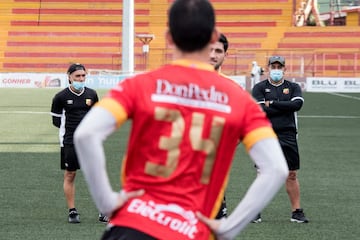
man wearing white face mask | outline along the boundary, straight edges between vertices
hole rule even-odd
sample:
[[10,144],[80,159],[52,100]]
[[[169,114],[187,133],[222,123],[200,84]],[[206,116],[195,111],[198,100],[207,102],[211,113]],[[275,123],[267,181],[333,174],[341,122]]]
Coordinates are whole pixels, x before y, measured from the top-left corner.
[[67,72],[69,86],[56,94],[52,101],[51,112],[53,125],[59,128],[59,135],[61,150],[61,161],[60,166],[64,173],[63,189],[68,209],[69,209],[68,222],[71,223],[79,223],[80,221],[79,215],[75,206],[75,181],[76,171],[80,168],[73,144],[73,135],[78,125],[82,119],[90,109],[98,100],[98,96],[95,90],[85,87],[86,71],[84,65],[77,63],[70,65]]
[[[269,78],[256,84],[251,92],[253,96],[261,106],[267,115],[272,124],[274,130],[278,137],[282,149],[287,161],[289,169],[289,174],[286,183],[286,190],[290,200],[292,211],[291,222],[304,223],[308,222],[300,205],[300,191],[299,182],[297,176],[297,170],[299,170],[300,166],[299,154],[297,140],[297,113],[301,108],[304,101],[300,86],[293,82],[288,81],[284,79],[284,73],[286,69],[285,64],[285,58],[281,56],[273,56],[269,58],[268,68],[269,72]],[[260,214],[252,221],[255,223],[261,222],[261,216]]]

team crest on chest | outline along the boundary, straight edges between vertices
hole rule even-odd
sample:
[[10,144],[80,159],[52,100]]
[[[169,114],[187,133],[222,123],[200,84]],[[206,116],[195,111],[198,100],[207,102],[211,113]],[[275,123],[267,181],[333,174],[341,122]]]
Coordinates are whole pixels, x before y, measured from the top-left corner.
[[283,94],[289,94],[289,89],[288,88],[284,88],[283,90]]
[[90,99],[86,99],[85,101],[86,105],[91,106],[92,104],[92,100]]

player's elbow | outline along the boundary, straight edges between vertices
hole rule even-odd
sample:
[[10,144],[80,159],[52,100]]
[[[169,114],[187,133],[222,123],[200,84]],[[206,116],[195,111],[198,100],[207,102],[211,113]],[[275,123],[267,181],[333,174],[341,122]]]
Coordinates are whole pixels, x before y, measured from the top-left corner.
[[276,165],[274,171],[275,171],[275,175],[279,177],[281,181],[285,181],[287,178],[289,174],[289,171],[288,166],[285,160],[285,158],[281,160],[281,164]]
[[293,100],[293,109],[294,111],[298,111],[302,108],[303,104],[303,100],[301,99],[295,99],[297,100]]
[[279,143],[277,139],[273,138],[268,138],[263,140],[262,140],[257,143],[250,149],[249,153],[255,162],[256,166],[257,166],[260,173],[268,176],[274,180],[281,182],[285,181],[288,175],[288,166],[286,160]]
[[57,117],[53,117],[52,119],[52,123],[55,127],[60,128],[61,124],[61,119]]
[[275,174],[279,179],[280,180],[285,182],[286,178],[287,179],[289,172],[288,165],[286,161],[285,157],[282,153],[277,159],[276,164],[273,165],[272,173],[273,171]]
[[87,129],[83,127],[82,128],[81,123],[77,128],[74,133],[74,142],[75,146],[78,145],[82,145],[83,143],[88,141],[90,137],[89,132],[89,131],[85,130]]
[[300,110],[302,107],[302,103],[300,104],[295,105],[295,109],[294,110],[295,112],[300,111]]
[[289,172],[288,167],[285,161],[285,159],[279,159],[278,163],[266,169],[261,169],[264,171],[259,171],[263,174],[268,176],[270,178],[266,181],[270,184],[270,182],[278,186],[280,186],[284,184],[288,176]]

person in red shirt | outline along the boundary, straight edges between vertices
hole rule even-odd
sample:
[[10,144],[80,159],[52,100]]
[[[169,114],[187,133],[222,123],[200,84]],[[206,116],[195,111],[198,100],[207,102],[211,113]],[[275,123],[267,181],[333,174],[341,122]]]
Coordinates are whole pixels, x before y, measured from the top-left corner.
[[[233,81],[217,73],[209,62],[210,45],[218,40],[219,34],[215,27],[215,14],[211,3],[206,0],[175,0],[169,9],[167,39],[168,43],[174,47],[175,61],[155,70],[137,75],[123,80],[107,93],[82,121],[76,131],[74,137],[76,151],[90,192],[99,211],[110,217],[110,221],[101,239],[135,239],[139,240],[172,239],[180,240],[232,239],[240,233],[248,224],[270,201],[284,183],[288,173],[286,162],[275,134],[265,114],[249,94]],[[239,141],[243,142],[253,161],[259,168],[260,173],[234,211],[228,218],[214,219],[219,210],[224,194],[234,154]],[[133,120],[128,145],[121,172],[122,189],[113,190],[108,178],[103,142],[106,138],[124,123],[128,119]]]

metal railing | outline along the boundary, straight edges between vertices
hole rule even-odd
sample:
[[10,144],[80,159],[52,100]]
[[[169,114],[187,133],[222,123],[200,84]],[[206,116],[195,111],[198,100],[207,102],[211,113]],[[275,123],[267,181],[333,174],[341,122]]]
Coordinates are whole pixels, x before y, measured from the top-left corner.
[[[332,51],[323,51],[316,49],[306,49],[296,50],[292,49],[270,50],[251,50],[237,49],[229,52],[222,68],[223,73],[229,75],[249,75],[251,70],[251,65],[253,61],[257,61],[258,65],[266,69],[269,56],[277,55],[285,57],[286,61],[286,68],[287,74],[296,77],[360,77],[360,49],[356,51],[344,50],[340,51],[336,50]],[[150,54],[143,55],[138,53],[135,57],[135,71],[141,71],[150,70],[172,61],[172,53],[171,49],[162,49],[150,49]]]

